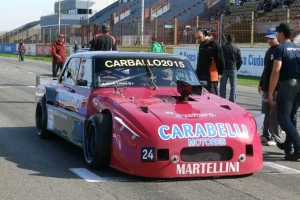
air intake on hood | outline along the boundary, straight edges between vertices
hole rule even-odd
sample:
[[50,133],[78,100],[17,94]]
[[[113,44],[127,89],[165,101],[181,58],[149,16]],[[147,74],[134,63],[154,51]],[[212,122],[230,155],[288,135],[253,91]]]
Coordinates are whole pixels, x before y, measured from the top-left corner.
[[143,112],[148,113],[148,107],[146,106],[141,106],[139,107]]
[[226,109],[231,110],[231,107],[227,105],[222,105],[220,106]]

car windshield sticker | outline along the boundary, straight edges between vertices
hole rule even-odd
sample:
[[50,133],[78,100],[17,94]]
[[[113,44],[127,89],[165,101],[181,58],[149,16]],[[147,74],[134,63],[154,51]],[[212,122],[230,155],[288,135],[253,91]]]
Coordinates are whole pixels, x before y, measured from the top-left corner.
[[175,118],[193,118],[208,117],[215,117],[216,115],[212,113],[194,113],[190,114],[176,114]]
[[239,162],[222,162],[214,163],[216,162],[212,162],[210,163],[203,163],[183,164],[176,164],[176,173],[179,175],[192,174],[190,175],[203,174],[210,174],[229,173],[239,173],[239,167],[240,169]]
[[239,124],[217,123],[216,124],[210,123],[206,123],[203,125],[199,123],[195,123],[197,124],[194,126],[190,124],[182,124],[181,127],[179,125],[175,124],[170,127],[166,125],[163,125],[158,128],[158,133],[161,139],[164,140],[177,139],[177,138],[181,139],[186,138],[186,139],[201,138],[214,138],[218,137],[223,138],[229,137],[236,138],[248,138],[249,136],[248,131],[246,125],[242,124],[238,125]]
[[176,67],[185,68],[185,65],[183,61],[173,60],[167,59],[169,60],[161,59],[137,59],[115,60],[111,59],[113,60],[106,60],[105,63],[105,67],[111,68],[112,67],[131,67],[144,66],[148,65],[150,67],[154,66],[155,67]]

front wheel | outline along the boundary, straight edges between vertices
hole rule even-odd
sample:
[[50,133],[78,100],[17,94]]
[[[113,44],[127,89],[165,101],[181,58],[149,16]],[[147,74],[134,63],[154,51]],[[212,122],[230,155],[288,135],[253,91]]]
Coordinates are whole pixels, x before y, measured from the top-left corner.
[[36,108],[35,119],[36,125],[36,129],[39,136],[44,139],[48,138],[52,135],[51,134],[47,129],[47,116],[46,101],[44,97],[38,101]]
[[110,163],[111,143],[112,122],[111,115],[105,114],[98,114],[91,117],[88,121],[85,130],[83,145],[84,149],[84,153],[85,159],[89,166],[95,169],[104,169],[108,168]]

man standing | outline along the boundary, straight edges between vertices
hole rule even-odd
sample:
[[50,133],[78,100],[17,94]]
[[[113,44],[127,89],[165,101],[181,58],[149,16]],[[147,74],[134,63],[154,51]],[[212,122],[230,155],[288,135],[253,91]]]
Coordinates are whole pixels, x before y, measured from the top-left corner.
[[158,41],[157,43],[157,40],[154,36],[152,39],[151,52],[155,52],[159,53],[163,52],[163,50],[161,45]]
[[102,27],[102,33],[96,34],[93,38],[91,42],[90,52],[91,51],[117,51],[117,43],[116,38],[109,34],[110,28],[111,27],[107,24],[103,24]]
[[24,61],[25,46],[22,39],[20,39],[19,42],[18,50],[19,54],[19,61]]
[[[276,47],[280,45],[276,37],[277,32],[275,28],[271,28],[267,30],[265,37],[267,41],[270,46],[270,48],[266,51],[264,59],[264,69],[260,81],[258,88],[258,92],[262,95],[262,111],[265,115],[263,126],[263,130],[262,135],[260,138],[262,144],[266,144],[269,146],[275,146],[277,142],[280,142],[281,138],[277,118],[277,106],[272,106],[267,102],[268,98],[266,97],[268,96],[270,77],[272,72],[274,60],[273,52]],[[275,90],[274,99],[277,95],[278,85]]]
[[195,33],[195,37],[199,42],[200,43],[198,57],[196,73],[199,79],[202,80],[207,81],[207,86],[203,86],[210,92],[214,94],[218,95],[218,82],[219,76],[220,78],[223,73],[224,67],[224,58],[223,53],[221,47],[213,38],[210,33],[210,29],[200,28],[198,28]]
[[58,40],[52,44],[52,49],[51,53],[53,58],[52,61],[52,69],[53,77],[56,77],[57,75],[58,70],[60,69],[61,72],[63,66],[66,59],[65,49],[66,45],[64,41],[65,37],[63,34],[58,34]]
[[233,34],[229,34],[228,36],[227,34],[227,43],[224,45],[222,47],[224,58],[226,58],[225,63],[225,68],[220,81],[220,96],[224,98],[226,98],[226,88],[228,77],[230,81],[230,88],[231,86],[229,101],[235,103],[236,97],[236,90],[237,72],[240,68],[242,64],[242,59],[240,49],[234,43],[234,39],[235,39]]
[[[287,155],[285,156],[285,160],[296,161],[300,158],[300,138],[299,133],[297,129],[293,123],[291,116],[295,115],[299,107],[300,103],[300,48],[291,41],[292,36],[294,31],[289,23],[282,23],[276,27],[277,34],[276,36],[280,44],[274,51],[274,63],[269,85],[268,101],[273,107],[276,103],[272,100],[274,99],[273,94],[277,84],[278,79],[280,83],[277,98],[277,113],[278,122],[283,131],[286,133],[288,138],[292,141],[294,148],[293,154]],[[289,149],[292,149],[291,145]],[[284,146],[287,147],[287,144]]]

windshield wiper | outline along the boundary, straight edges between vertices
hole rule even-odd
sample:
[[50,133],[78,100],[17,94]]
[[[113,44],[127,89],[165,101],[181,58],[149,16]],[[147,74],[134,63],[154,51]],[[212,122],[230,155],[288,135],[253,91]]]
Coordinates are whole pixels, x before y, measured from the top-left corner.
[[146,62],[145,61],[144,59],[143,61],[146,65],[148,75],[149,73],[150,75],[149,79],[151,80],[150,85],[152,83],[154,85],[154,89],[159,89],[157,85],[156,85],[154,81],[155,77],[149,66],[150,65]]

